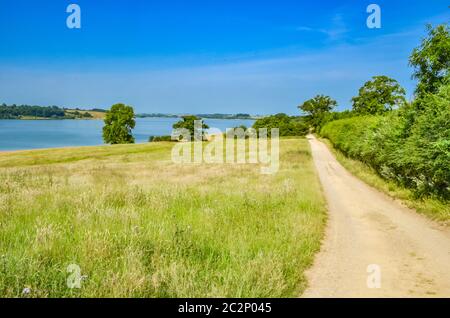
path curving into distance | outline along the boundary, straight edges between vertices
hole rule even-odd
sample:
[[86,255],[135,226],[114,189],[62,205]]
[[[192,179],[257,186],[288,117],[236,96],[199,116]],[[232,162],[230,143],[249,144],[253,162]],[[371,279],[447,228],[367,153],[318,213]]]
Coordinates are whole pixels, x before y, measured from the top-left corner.
[[317,255],[313,266],[307,273],[309,287],[302,297],[450,297],[450,229],[439,225],[403,206],[388,196],[374,189],[352,175],[339,164],[326,145],[309,134],[309,140],[315,165],[328,203],[329,220],[321,251]]

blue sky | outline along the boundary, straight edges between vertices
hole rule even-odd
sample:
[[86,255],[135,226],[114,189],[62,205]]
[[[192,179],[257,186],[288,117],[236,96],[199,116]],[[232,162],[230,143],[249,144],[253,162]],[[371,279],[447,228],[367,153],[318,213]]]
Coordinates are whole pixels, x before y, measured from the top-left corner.
[[[137,112],[199,113],[206,112],[266,114],[280,112],[297,114],[296,105],[316,94],[327,94],[338,100],[340,109],[349,108],[351,98],[362,84],[372,76],[384,74],[396,79],[408,90],[408,98],[412,94],[414,83],[410,78],[412,70],[408,66],[408,56],[424,35],[424,24],[449,22],[450,16],[449,2],[445,0],[407,0],[275,1],[195,1],[57,0],[26,1],[22,0],[0,0],[0,103],[17,104],[56,105],[82,108],[107,107],[119,101],[134,106]],[[82,28],[78,30],[66,28],[66,7],[72,3],[80,4]],[[380,5],[382,12],[382,29],[368,29],[366,7],[372,3]]]

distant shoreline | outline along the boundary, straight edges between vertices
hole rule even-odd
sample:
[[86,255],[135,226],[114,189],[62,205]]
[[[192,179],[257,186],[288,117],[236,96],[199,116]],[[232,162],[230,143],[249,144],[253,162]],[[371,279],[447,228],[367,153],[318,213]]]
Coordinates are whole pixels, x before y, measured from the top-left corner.
[[[74,108],[69,108],[54,106],[41,106],[19,105],[10,105],[2,104],[0,107],[0,119],[5,120],[49,120],[84,119],[88,120],[97,119],[104,119],[108,110],[99,108],[86,109]],[[191,113],[139,113],[135,114],[135,118],[182,118],[185,116],[195,116],[204,119],[237,120],[256,120],[265,117],[264,115],[251,115],[247,113],[238,113],[234,114],[220,113],[199,113],[195,114]]]
[[[193,115],[203,119],[209,119],[232,120],[256,120],[265,116],[260,115],[257,115],[239,116],[239,114],[233,115],[235,114],[193,114]],[[181,117],[186,116],[189,114],[181,114],[183,115],[175,114],[136,114],[136,118],[183,118]]]
[[[92,118],[63,118],[41,117],[35,117],[25,116],[27,117],[15,118],[0,118],[0,120],[103,120],[103,118],[102,117]],[[208,117],[198,116],[202,119],[208,119],[231,120],[256,120],[263,117],[264,116],[258,117],[223,117],[216,117],[212,116]],[[134,117],[137,118],[172,118],[174,119],[181,118],[185,115],[173,116],[148,116],[150,115],[143,116],[139,114],[138,114]]]
[[[41,118],[36,120],[29,119],[17,120],[0,120],[0,153],[12,151],[67,147],[92,146],[102,145],[104,141],[102,137],[102,131],[103,121],[93,120],[55,120]],[[148,143],[150,136],[170,136],[173,130],[173,125],[181,119],[176,118],[170,119],[146,118],[148,119],[136,119],[136,125],[132,132],[136,143]],[[203,119],[208,126],[216,128],[224,132],[228,128],[238,127],[244,125],[249,128],[254,124],[254,120],[237,120]]]
[[103,120],[99,118],[52,118],[38,117],[36,118],[0,118],[0,120],[12,120],[31,121],[37,120],[42,121],[63,121],[68,120],[70,121],[75,120],[73,121],[82,120],[93,120],[91,121],[99,120]]
[[[39,117],[31,118],[33,117],[28,117],[26,118],[0,118],[0,120],[25,120],[23,121],[40,120],[58,121],[69,120],[103,120],[103,118],[61,118]],[[256,120],[260,118],[262,117],[253,117],[249,118],[241,117],[231,118],[209,117],[199,117],[202,119],[208,119],[229,120]],[[154,116],[136,116],[136,118],[166,118],[170,119],[171,118],[175,119],[178,118],[182,118],[182,116],[176,117]]]
[[[15,120],[54,120],[77,119],[104,119],[108,110],[100,108],[85,109],[77,108],[70,108],[54,106],[11,105],[3,104],[0,105],[0,119],[6,120],[10,119]],[[266,116],[260,115],[251,115],[247,113],[237,113],[233,114],[221,113],[200,113],[196,114],[190,113],[136,113],[135,118],[182,118],[185,116],[196,116],[203,119],[218,119],[241,120],[257,120]]]
[[30,121],[35,120],[50,121],[54,121],[73,120],[103,120],[100,118],[57,118],[43,117],[39,117],[31,118],[33,117],[29,117],[25,118],[0,118],[0,120],[17,120]]

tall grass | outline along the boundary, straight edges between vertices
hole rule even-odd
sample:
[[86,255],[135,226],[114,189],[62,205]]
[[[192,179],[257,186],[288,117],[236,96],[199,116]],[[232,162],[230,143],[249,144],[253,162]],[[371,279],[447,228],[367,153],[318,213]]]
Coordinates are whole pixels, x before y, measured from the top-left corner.
[[[312,163],[307,142],[303,139],[281,140],[281,167],[277,175],[261,175],[258,165],[175,165],[170,160],[171,143],[107,147],[93,147],[0,154],[0,296],[7,297],[275,297],[297,297],[307,285],[302,272],[311,264],[314,254],[319,248],[325,221],[324,201]],[[69,264],[78,264],[83,276],[81,288],[68,288],[66,281],[70,274],[66,271]]]

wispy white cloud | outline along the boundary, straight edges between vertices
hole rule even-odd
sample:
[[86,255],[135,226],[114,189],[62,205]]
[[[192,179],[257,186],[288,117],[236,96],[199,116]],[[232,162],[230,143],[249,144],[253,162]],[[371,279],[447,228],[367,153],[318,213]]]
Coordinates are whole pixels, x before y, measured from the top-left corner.
[[313,53],[203,66],[189,66],[154,70],[143,67],[139,70],[134,67],[132,71],[116,70],[114,63],[107,68],[90,72],[73,70],[65,72],[44,70],[14,70],[1,66],[4,71],[0,75],[0,94],[7,103],[55,104],[68,106],[91,107],[96,106],[105,107],[119,101],[126,102],[136,107],[138,112],[220,112],[233,113],[238,112],[261,113],[287,112],[295,114],[299,103],[319,93],[328,94],[337,99],[342,109],[348,107],[350,98],[355,94],[360,86],[372,76],[384,74],[395,78],[410,91],[412,87],[411,72],[407,64],[407,51],[412,45],[400,37],[394,41],[381,38],[371,42],[357,45],[338,45]]
[[295,28],[296,31],[305,32],[314,32],[323,34],[327,36],[328,40],[335,41],[340,39],[349,32],[349,28],[347,26],[341,13],[336,13],[332,18],[330,22],[330,26],[326,28],[315,28],[308,26],[299,26]]
[[176,66],[154,68],[148,61],[142,60],[130,62],[109,61],[104,64],[71,68],[65,66],[51,70],[48,66],[31,67],[0,65],[0,90],[1,102],[88,107],[105,107],[121,100],[134,106],[138,112],[223,112],[230,113],[245,112],[262,114],[280,112],[297,113],[296,105],[316,94],[328,94],[338,100],[341,109],[349,107],[351,97],[355,95],[359,87],[374,75],[386,75],[397,79],[412,94],[414,83],[410,78],[411,70],[408,66],[408,57],[413,47],[417,46],[423,33],[423,27],[349,41],[336,41],[346,37],[349,31],[341,15],[335,15],[327,29],[315,29],[308,26],[301,26],[296,29],[303,32],[321,32],[334,41],[332,45],[306,53],[302,51],[283,53],[271,57],[257,58],[246,57],[244,61],[223,62],[212,65],[195,65],[186,62],[184,67],[178,62]]
[[314,32],[322,32],[322,30],[316,29],[310,27],[304,26],[300,26],[295,28],[297,31]]

